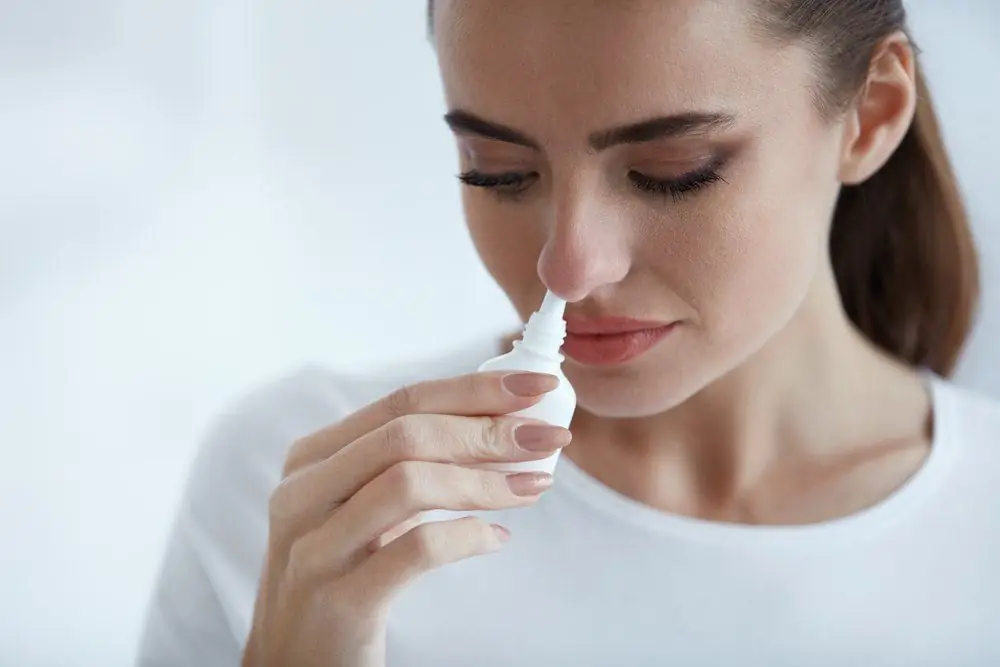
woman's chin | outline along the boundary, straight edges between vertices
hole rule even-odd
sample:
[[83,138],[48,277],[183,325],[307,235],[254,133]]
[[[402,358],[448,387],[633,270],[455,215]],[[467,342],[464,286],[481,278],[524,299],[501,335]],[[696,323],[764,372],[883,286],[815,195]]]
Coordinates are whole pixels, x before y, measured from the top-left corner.
[[678,377],[670,377],[665,374],[642,373],[635,369],[621,368],[614,372],[607,368],[597,369],[572,365],[564,369],[576,393],[578,407],[593,416],[611,419],[638,419],[663,413],[683,403],[700,388]]

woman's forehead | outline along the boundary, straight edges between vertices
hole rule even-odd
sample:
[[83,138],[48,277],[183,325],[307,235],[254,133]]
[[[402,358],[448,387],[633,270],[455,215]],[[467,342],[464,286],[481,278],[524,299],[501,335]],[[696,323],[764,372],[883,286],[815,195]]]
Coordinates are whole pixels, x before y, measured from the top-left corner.
[[756,107],[765,107],[783,95],[799,94],[812,69],[809,57],[790,58],[785,47],[764,45],[746,27],[745,11],[737,8],[742,4],[706,0],[637,0],[622,6],[599,0],[506,0],[503,4],[470,0],[440,0],[436,5],[437,45],[448,105],[528,128],[547,117],[554,123],[590,130],[655,116],[720,110],[753,113]]

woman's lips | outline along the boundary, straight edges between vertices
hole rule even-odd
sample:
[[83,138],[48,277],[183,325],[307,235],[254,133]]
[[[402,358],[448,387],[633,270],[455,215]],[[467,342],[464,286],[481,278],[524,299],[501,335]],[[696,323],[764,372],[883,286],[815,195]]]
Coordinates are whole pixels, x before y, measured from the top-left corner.
[[588,365],[614,365],[626,363],[642,355],[653,347],[675,328],[676,322],[656,322],[644,321],[627,318],[605,318],[587,319],[567,317],[567,335],[562,349],[563,353],[580,363]]

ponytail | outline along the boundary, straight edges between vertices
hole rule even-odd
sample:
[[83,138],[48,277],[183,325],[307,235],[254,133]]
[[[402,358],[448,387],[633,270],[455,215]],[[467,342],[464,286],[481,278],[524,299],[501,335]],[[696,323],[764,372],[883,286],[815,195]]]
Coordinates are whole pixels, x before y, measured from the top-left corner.
[[862,184],[844,187],[837,203],[831,232],[830,253],[843,305],[850,319],[873,343],[905,363],[929,369],[944,377],[952,374],[973,324],[978,298],[978,262],[958,184],[949,161],[925,79],[918,66],[917,77],[918,101],[913,123],[897,150],[880,170]]

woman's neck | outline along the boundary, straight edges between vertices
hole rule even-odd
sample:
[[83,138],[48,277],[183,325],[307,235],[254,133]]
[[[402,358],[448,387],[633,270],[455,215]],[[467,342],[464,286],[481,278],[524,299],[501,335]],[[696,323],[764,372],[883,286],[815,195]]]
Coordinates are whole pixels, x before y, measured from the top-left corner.
[[759,352],[736,369],[670,411],[643,419],[613,420],[578,412],[573,424],[574,443],[564,454],[594,477],[623,494],[662,510],[704,518],[752,523],[809,523],[847,514],[873,504],[899,486],[919,468],[929,450],[929,398],[920,374],[886,357],[856,331],[840,307],[832,274],[819,280],[795,318]]

